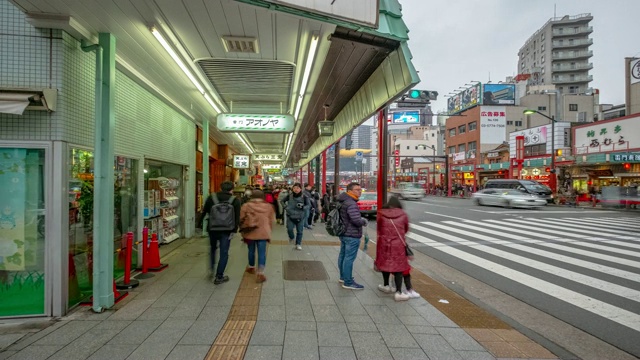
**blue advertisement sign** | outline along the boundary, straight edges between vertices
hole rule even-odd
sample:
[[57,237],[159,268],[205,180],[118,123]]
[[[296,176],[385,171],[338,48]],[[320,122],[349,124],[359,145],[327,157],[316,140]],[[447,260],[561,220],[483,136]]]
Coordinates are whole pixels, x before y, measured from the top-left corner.
[[403,111],[399,112],[394,112],[393,114],[392,123],[395,124],[405,124],[420,123],[420,112],[418,111],[407,111],[401,112]]
[[515,105],[515,84],[483,84],[483,90],[482,97],[484,105]]

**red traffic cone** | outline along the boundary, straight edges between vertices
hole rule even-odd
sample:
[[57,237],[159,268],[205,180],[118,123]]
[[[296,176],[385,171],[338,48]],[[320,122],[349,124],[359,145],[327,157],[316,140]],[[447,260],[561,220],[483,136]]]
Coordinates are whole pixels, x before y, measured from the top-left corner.
[[159,245],[157,239],[157,234],[152,234],[152,239],[149,248],[147,252],[148,258],[148,270],[154,272],[158,272],[163,270],[169,265],[165,264],[161,264],[160,262]]
[[128,292],[125,291],[121,292],[118,291],[115,280],[113,282],[114,299],[114,303],[117,303],[123,299],[128,295]]

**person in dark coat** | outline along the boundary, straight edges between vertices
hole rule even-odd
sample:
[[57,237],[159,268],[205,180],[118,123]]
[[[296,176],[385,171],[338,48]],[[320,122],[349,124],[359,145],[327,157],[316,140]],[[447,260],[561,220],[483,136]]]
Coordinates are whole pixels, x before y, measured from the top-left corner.
[[[239,224],[240,218],[241,200],[236,197],[232,202],[234,209],[235,228],[229,231],[208,231],[209,235],[211,249],[210,254],[210,278],[214,278],[213,281],[216,285],[229,281],[229,277],[224,274],[228,260],[228,256],[232,234],[237,232]],[[228,202],[233,195],[233,182],[226,181],[221,184],[221,191],[215,194],[219,202]],[[196,223],[196,228],[201,229],[205,216],[209,214],[214,204],[213,197],[210,195],[205,202],[202,213],[199,216]],[[219,260],[217,269],[214,269],[215,261],[215,254],[219,243],[220,250]]]
[[[405,246],[406,244],[406,234],[409,230],[409,225],[408,216],[402,208],[402,204],[397,197],[391,197],[379,212],[377,219],[377,233],[376,256],[375,265],[383,274],[383,285],[378,286],[379,290],[386,293],[391,293],[395,291],[394,297],[396,301],[402,301],[421,296],[412,289],[410,278],[410,272],[409,258],[406,254]],[[389,280],[391,272],[394,275],[395,289],[389,285]],[[402,289],[403,276],[406,281],[407,292],[403,294]]]
[[362,191],[361,186],[357,183],[350,183],[347,187],[347,191],[339,195],[337,199],[340,206],[340,217],[345,227],[345,231],[343,235],[339,236],[341,244],[338,262],[338,266],[340,274],[340,282],[342,282],[342,287],[347,289],[360,290],[365,288],[353,280],[353,264],[357,256],[361,238],[363,233],[362,228],[368,225],[368,221],[361,216],[359,208],[357,204]]

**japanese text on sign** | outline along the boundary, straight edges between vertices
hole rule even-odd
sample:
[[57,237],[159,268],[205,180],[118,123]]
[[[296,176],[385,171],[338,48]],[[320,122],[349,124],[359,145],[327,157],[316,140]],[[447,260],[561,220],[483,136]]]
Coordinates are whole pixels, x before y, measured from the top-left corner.
[[259,161],[266,161],[268,160],[279,161],[283,160],[284,156],[285,155],[279,154],[257,154],[255,155],[254,156],[254,160]]
[[249,168],[249,164],[250,156],[246,155],[234,155],[233,161],[234,167],[234,168],[238,168],[243,169]]

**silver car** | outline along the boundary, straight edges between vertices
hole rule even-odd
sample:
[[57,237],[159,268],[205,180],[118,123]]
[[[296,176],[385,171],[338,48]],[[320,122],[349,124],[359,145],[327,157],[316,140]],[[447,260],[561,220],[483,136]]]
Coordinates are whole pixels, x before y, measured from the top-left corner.
[[490,205],[501,206],[509,208],[514,207],[541,207],[547,204],[546,200],[536,195],[527,193],[512,189],[484,189],[473,194],[474,202],[478,205]]

